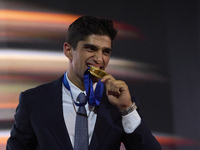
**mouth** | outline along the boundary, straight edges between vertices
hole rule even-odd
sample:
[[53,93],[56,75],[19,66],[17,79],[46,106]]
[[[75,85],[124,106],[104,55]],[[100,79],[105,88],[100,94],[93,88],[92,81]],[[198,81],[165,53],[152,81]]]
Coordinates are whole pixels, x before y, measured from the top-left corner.
[[91,68],[99,69],[103,70],[103,67],[99,66],[95,66],[88,64],[87,66]]

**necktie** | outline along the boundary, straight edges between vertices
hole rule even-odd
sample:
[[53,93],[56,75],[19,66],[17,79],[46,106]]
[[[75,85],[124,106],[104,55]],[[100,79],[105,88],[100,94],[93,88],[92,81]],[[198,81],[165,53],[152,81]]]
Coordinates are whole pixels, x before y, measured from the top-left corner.
[[[76,116],[75,129],[75,135],[74,146],[74,150],[88,150],[89,141],[88,134],[88,125],[87,114],[84,106],[79,106],[79,108]],[[77,99],[80,103],[84,103],[86,101],[86,97],[84,93],[80,93],[77,98]]]

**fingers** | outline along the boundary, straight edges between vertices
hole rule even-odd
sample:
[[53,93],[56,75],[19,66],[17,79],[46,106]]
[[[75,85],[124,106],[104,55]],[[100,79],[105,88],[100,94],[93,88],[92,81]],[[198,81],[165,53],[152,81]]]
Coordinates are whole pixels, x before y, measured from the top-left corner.
[[107,75],[105,76],[101,79],[101,83],[102,82],[105,84],[106,88],[107,91],[109,95],[113,95],[117,97],[121,95],[123,91],[127,88],[127,86],[125,82],[120,80],[115,80],[111,75]]
[[105,83],[107,80],[115,80],[113,76],[109,74],[109,75],[102,76],[104,77],[101,79],[101,82]]

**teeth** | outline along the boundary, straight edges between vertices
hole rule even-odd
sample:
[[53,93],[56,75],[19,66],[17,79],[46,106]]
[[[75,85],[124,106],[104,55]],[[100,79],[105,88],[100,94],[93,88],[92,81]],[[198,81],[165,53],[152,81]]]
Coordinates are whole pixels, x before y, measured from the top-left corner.
[[98,69],[101,67],[97,67],[90,65],[88,65],[88,67],[92,67]]

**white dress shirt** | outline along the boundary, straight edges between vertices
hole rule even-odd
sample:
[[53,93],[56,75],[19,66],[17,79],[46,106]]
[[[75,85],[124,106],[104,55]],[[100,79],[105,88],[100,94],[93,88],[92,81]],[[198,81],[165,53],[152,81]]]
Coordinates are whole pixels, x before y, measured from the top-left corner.
[[[71,93],[70,92],[68,89],[67,90],[63,84],[62,87],[62,91],[63,109],[63,113],[66,126],[73,148],[74,147],[74,143],[75,125],[76,113],[78,110],[78,106],[75,105],[73,101],[74,100],[75,102],[77,98],[80,93],[82,92],[86,94],[86,92],[81,90],[72,83],[68,78],[66,72],[66,77],[70,87]],[[141,123],[141,119],[136,110],[134,110],[134,111],[127,115],[122,117],[122,122],[124,129],[126,133],[132,133],[140,124]],[[87,110],[88,122],[88,127],[89,143],[90,143],[92,136],[94,128],[96,122],[97,112],[95,108],[95,106],[91,106],[87,103],[85,106],[86,112]],[[73,99],[71,96],[72,93]]]

